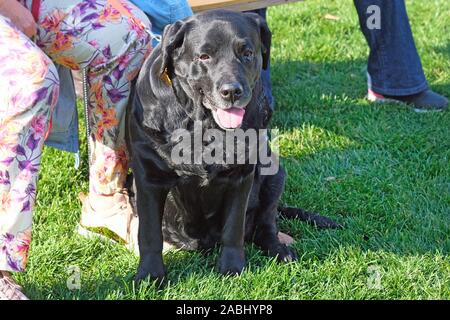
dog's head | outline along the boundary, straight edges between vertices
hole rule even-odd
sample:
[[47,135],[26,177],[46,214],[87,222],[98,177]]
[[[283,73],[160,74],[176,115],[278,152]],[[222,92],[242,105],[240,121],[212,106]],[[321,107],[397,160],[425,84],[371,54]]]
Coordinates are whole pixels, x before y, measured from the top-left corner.
[[256,14],[248,13],[244,14],[223,10],[216,10],[199,14],[182,21],[177,22],[165,28],[161,45],[161,78],[170,85],[171,78],[176,78],[185,93],[194,101],[211,112],[216,123],[223,129],[234,129],[240,127],[261,72],[262,68],[266,69],[269,63],[271,35],[265,20]]

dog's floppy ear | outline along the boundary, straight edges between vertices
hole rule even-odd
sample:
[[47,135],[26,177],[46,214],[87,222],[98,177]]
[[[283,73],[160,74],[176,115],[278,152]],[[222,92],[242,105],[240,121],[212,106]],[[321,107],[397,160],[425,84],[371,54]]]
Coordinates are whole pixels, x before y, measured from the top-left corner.
[[272,36],[269,28],[267,23],[265,19],[259,15],[255,13],[245,13],[246,15],[255,21],[259,29],[260,36],[262,48],[263,68],[265,70],[267,69],[270,61],[270,54],[271,42]]
[[183,21],[178,21],[174,23],[165,27],[162,38],[161,47],[161,56],[162,62],[160,72],[161,77],[166,77],[173,72],[173,67],[172,60],[174,51],[182,46],[184,41],[184,37],[187,29],[187,24]]

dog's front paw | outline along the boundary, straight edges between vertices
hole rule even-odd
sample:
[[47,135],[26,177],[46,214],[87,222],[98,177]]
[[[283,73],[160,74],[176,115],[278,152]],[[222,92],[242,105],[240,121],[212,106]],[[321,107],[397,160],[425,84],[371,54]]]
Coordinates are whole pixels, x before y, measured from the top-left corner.
[[160,253],[152,253],[146,254],[141,256],[137,274],[135,278],[135,282],[140,283],[142,280],[149,279],[152,281],[156,281],[156,285],[159,287],[163,285],[166,274],[165,268],[163,263],[162,254]]
[[221,254],[218,261],[218,269],[221,274],[226,275],[236,275],[240,274],[243,270],[245,266],[245,254],[243,248],[231,247],[223,247]]
[[290,262],[297,260],[297,256],[296,252],[292,248],[280,243],[269,249],[268,252],[269,256],[274,257],[276,257],[279,262],[287,263]]

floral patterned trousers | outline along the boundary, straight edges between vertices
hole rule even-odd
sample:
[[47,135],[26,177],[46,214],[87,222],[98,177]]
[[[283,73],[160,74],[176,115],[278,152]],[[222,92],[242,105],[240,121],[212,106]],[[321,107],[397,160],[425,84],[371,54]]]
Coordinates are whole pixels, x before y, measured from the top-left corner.
[[[131,81],[136,76],[143,61],[150,51],[150,38],[144,28],[150,23],[144,14],[133,5],[124,0],[41,0],[37,35],[34,42],[23,34],[5,17],[0,16],[0,271],[23,271],[26,265],[31,237],[32,213],[36,195],[36,186],[44,140],[50,124],[52,111],[58,99],[59,81],[54,62],[76,70],[83,69],[87,71],[89,122],[91,133],[89,140],[91,152],[90,175],[90,192],[107,195],[123,187],[128,167],[124,135],[124,120],[126,106],[129,98]],[[31,0],[20,0],[22,4],[31,9]]]

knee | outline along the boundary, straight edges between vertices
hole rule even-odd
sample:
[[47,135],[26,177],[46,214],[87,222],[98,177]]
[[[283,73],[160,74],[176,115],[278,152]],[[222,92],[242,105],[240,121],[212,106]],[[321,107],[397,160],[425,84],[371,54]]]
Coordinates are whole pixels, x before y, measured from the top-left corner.
[[151,23],[148,16],[140,9],[136,7],[132,12],[133,16],[143,24],[146,28],[151,29]]
[[9,91],[10,99],[16,110],[24,110],[38,105],[41,106],[48,105],[52,108],[56,103],[59,92],[59,79],[57,69],[51,60],[39,49],[35,48],[26,52],[17,63],[15,74],[11,78],[9,82]]
[[[151,30],[151,23],[148,17],[144,12],[137,8],[136,9],[132,11],[133,17],[134,15],[134,20],[130,22],[133,26],[134,31],[135,30],[140,30],[136,32],[137,38],[137,45],[143,48],[148,48],[148,50],[150,50],[151,42],[152,41],[151,36],[149,32],[146,32],[146,30]],[[146,28],[143,31],[142,28]]]
[[40,79],[41,77],[39,88],[35,92],[35,98],[46,102],[52,109],[56,104],[58,100],[59,94],[60,82],[57,68],[53,62],[48,58],[47,58],[46,62],[40,66],[36,71],[40,73]]
[[145,30],[150,30],[150,27],[143,31],[145,32],[138,33],[137,38],[138,38],[137,42],[137,46],[143,49],[146,53],[145,55],[149,54],[152,48],[152,39],[153,41],[151,34]]

